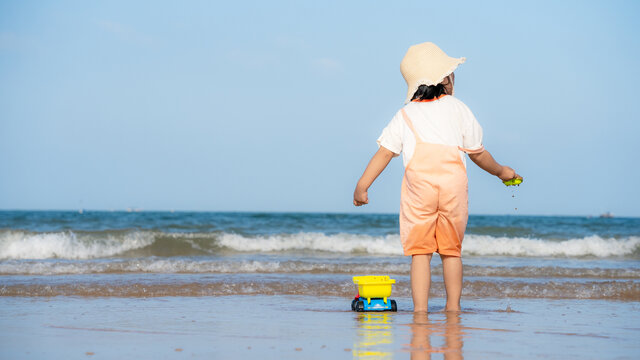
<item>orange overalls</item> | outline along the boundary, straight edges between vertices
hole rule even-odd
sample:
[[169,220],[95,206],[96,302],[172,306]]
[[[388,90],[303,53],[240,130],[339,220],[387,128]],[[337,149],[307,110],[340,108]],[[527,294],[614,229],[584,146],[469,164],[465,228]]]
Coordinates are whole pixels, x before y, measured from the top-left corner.
[[406,167],[402,184],[400,215],[400,236],[405,255],[428,254],[437,252],[443,255],[461,256],[461,246],[468,219],[468,185],[466,169],[458,152],[467,150],[457,146],[427,143],[420,140],[409,117],[403,108],[402,114],[408,126],[415,136],[416,146],[412,157]]

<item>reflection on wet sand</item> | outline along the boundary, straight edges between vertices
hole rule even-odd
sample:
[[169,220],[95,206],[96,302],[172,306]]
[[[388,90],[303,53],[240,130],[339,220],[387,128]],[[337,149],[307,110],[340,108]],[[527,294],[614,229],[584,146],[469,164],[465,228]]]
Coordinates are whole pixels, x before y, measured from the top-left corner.
[[[445,359],[452,360],[463,359],[462,350],[463,343],[462,339],[463,333],[459,313],[447,312],[444,320],[430,320],[427,313],[414,313],[413,322],[410,326],[412,334],[410,347],[411,359],[431,359],[431,353],[443,353]],[[444,342],[443,346],[433,346],[431,342],[432,336],[444,337]],[[435,338],[432,339],[438,343],[442,343]]]
[[357,339],[353,349],[353,359],[393,359],[393,353],[390,346],[393,342],[392,324],[393,320],[393,316],[389,313],[382,312],[380,313],[358,313]]
[[[461,324],[460,314],[453,312],[433,314],[431,320],[427,313],[414,313],[412,322],[407,325],[410,330],[411,342],[405,349],[411,354],[411,359],[431,359],[431,353],[440,353],[448,360],[464,359],[462,353],[464,328]],[[394,338],[394,313],[381,312],[377,313],[357,313],[357,320],[356,339],[353,349],[353,359],[394,359],[394,348],[393,344]],[[395,330],[399,330],[396,326]]]

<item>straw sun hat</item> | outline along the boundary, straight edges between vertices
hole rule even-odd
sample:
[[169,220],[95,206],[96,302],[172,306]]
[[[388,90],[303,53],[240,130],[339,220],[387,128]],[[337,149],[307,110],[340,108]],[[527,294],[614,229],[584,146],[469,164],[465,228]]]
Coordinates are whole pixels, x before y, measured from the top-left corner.
[[408,92],[405,104],[409,102],[420,85],[427,85],[427,86],[439,84],[461,64],[467,59],[465,57],[455,58],[449,56],[436,45],[430,42],[420,43],[409,48],[401,63],[400,68],[402,74],[408,86]]

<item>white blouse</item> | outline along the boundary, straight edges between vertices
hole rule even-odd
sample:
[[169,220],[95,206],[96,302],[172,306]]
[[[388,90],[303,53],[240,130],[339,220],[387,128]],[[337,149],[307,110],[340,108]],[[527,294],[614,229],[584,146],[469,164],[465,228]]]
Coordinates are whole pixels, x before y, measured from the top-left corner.
[[[482,140],[483,135],[482,128],[469,108],[461,101],[453,96],[447,95],[436,100],[424,102],[409,102],[404,108],[418,134],[417,135],[422,141],[434,144],[439,144],[455,146],[462,148],[467,152],[478,152],[483,149]],[[378,146],[382,146],[396,154],[403,153],[403,163],[406,168],[413,154],[416,144],[414,135],[399,110],[387,126],[383,130],[381,135],[377,140]],[[460,154],[466,168],[466,157],[461,149]]]

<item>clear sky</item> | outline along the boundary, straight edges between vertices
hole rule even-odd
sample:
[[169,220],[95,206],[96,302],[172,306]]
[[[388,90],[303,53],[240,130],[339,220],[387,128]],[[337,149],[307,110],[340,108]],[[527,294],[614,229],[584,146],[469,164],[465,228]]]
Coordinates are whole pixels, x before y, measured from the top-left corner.
[[123,209],[130,207],[152,210],[397,212],[403,164],[397,157],[369,191],[370,205],[355,209],[351,203],[354,186],[376,148],[375,139],[403,103],[406,87],[398,66],[409,45],[432,40],[451,56],[468,58],[456,72],[456,95],[470,107],[485,130],[484,144],[500,162],[514,167],[526,180],[515,192],[469,162],[471,214],[536,214],[597,215],[608,210],[620,216],[640,216],[639,166],[640,110],[638,96],[640,45],[639,1],[442,2],[444,1],[241,1],[0,1],[0,209]]

